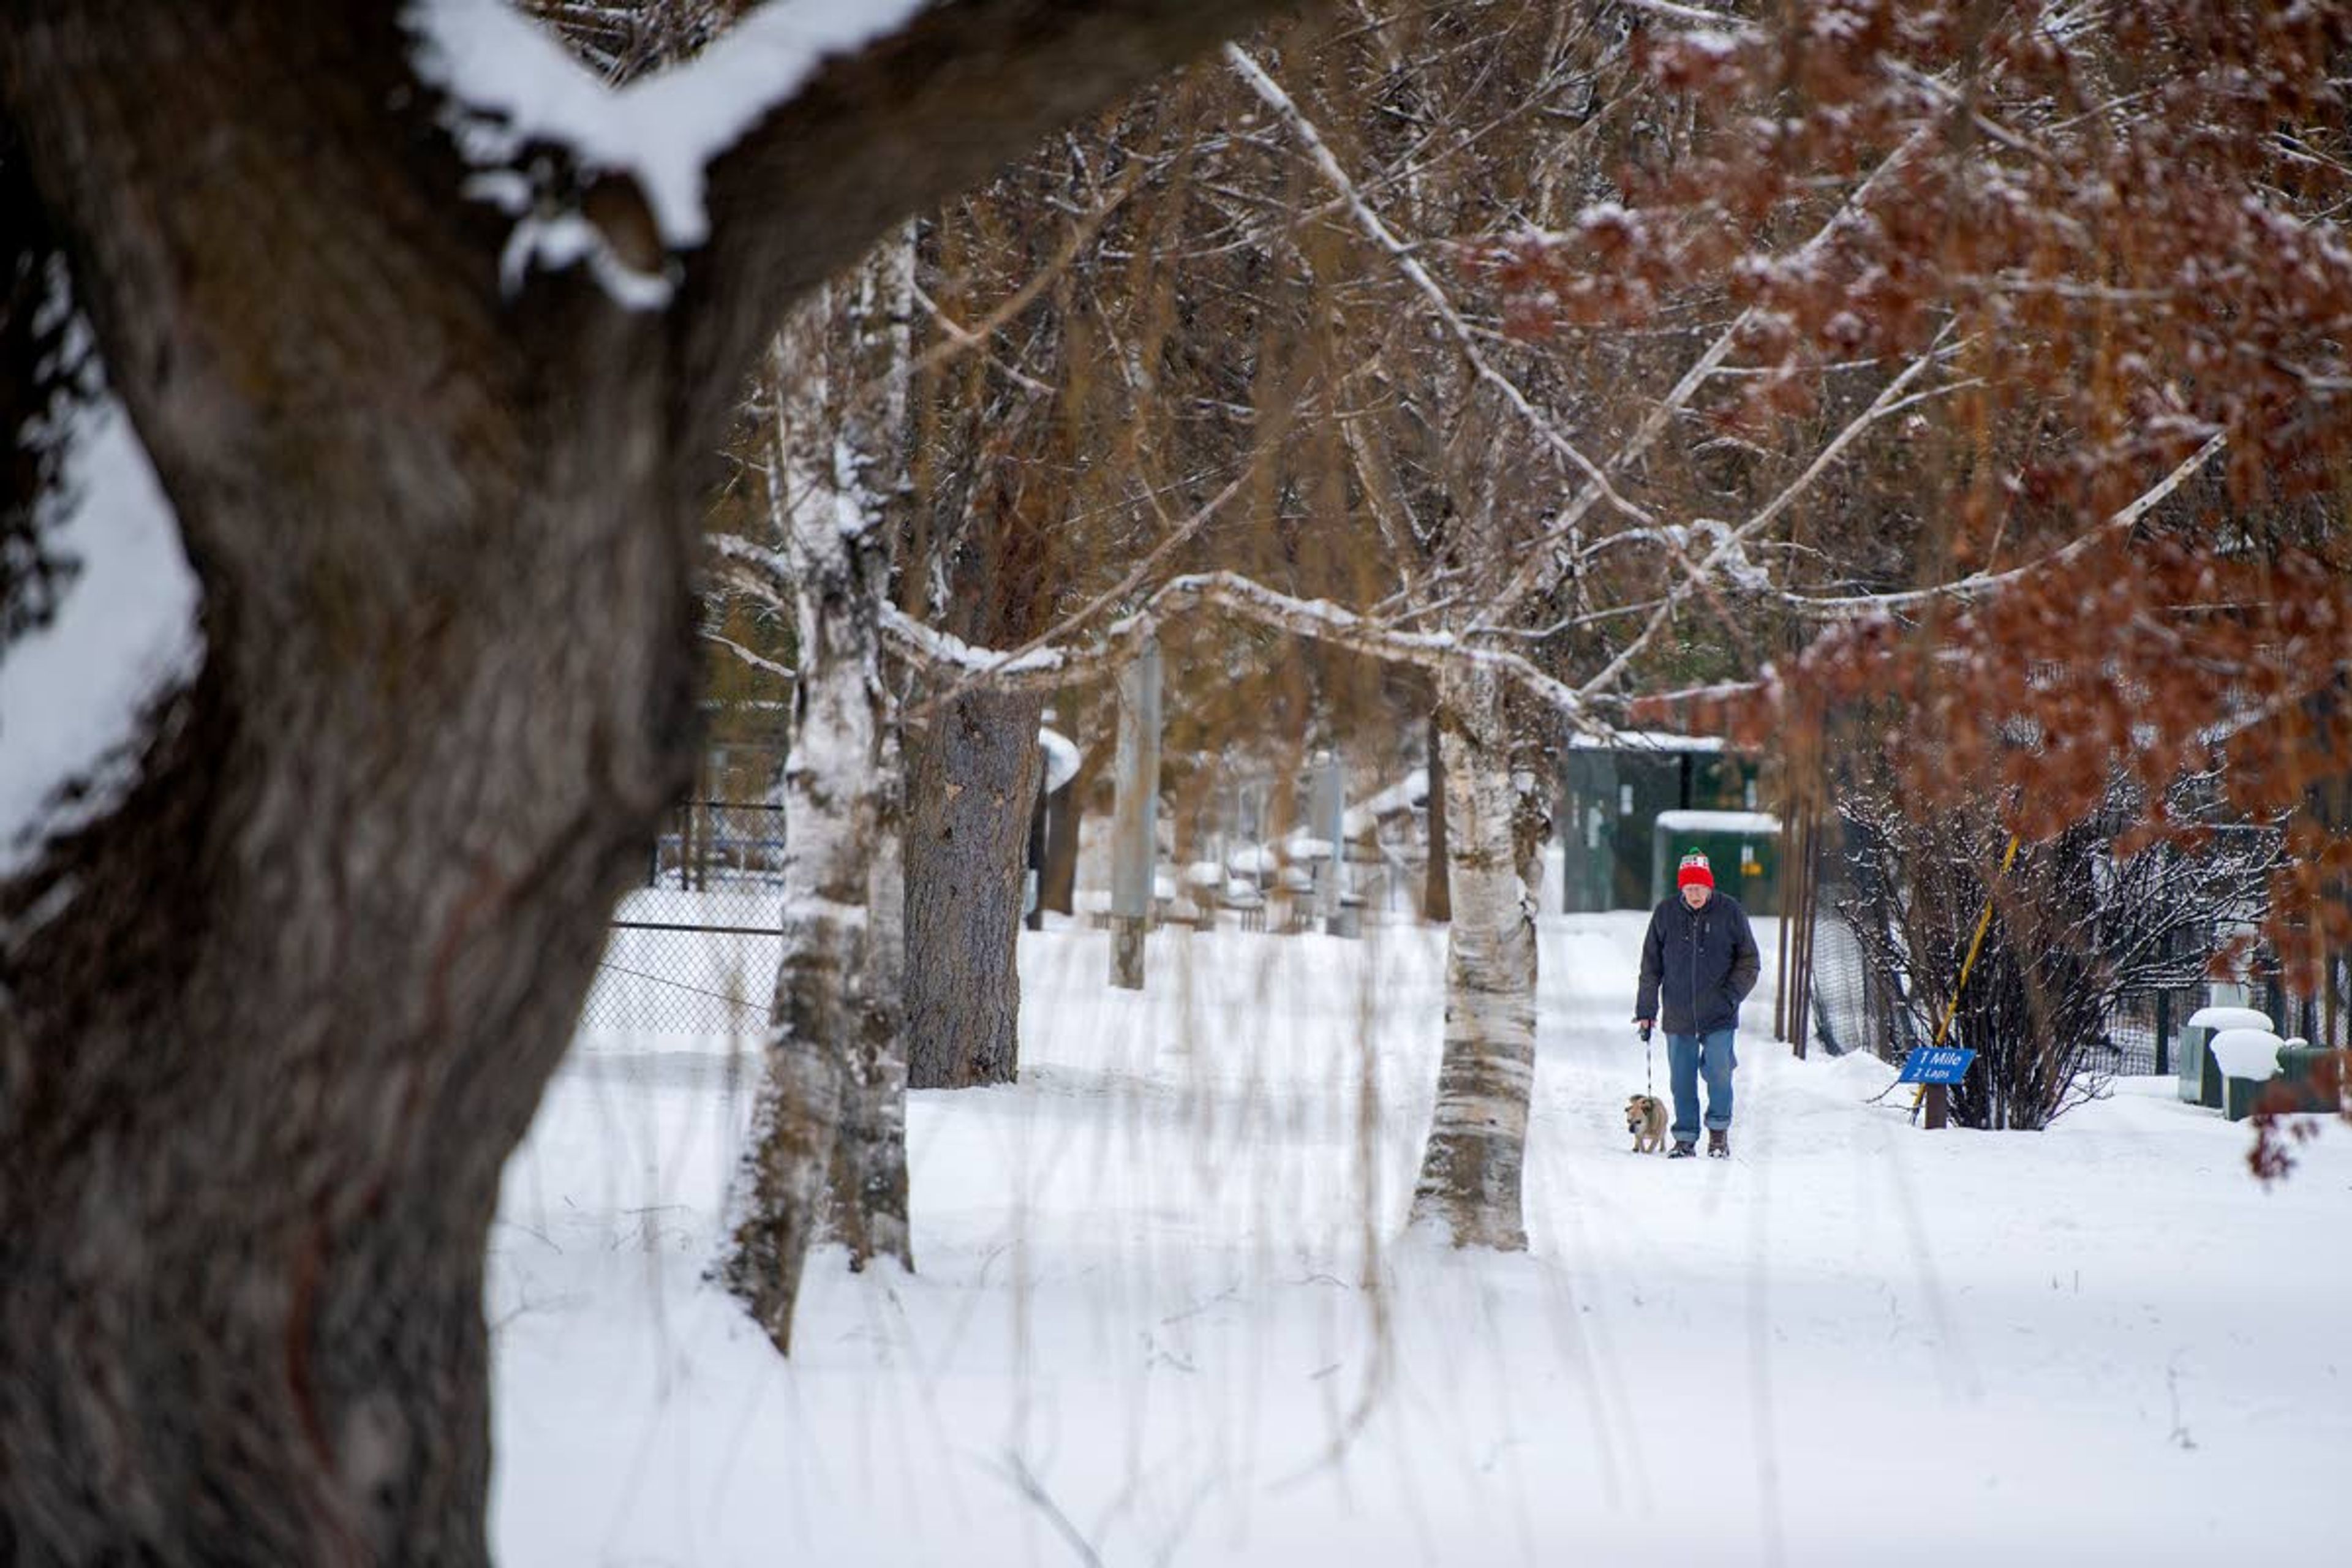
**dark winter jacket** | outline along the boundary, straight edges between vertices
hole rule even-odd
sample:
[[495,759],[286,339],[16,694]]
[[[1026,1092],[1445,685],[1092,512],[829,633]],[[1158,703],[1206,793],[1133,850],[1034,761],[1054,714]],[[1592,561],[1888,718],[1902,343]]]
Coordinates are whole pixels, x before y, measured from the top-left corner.
[[1635,1018],[1654,1019],[1667,1034],[1697,1035],[1737,1026],[1738,1005],[1758,984],[1761,960],[1745,911],[1736,900],[1717,891],[1702,910],[1693,911],[1678,894],[1661,903],[1654,912],[1643,945]]

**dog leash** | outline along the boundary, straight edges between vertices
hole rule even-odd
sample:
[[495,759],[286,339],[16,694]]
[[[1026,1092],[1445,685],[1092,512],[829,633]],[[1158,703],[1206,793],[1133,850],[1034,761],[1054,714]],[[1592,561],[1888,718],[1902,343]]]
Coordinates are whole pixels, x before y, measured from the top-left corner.
[[1645,1080],[1645,1094],[1654,1099],[1652,1037],[1653,1027],[1645,1024],[1640,1030],[1640,1037],[1644,1046]]

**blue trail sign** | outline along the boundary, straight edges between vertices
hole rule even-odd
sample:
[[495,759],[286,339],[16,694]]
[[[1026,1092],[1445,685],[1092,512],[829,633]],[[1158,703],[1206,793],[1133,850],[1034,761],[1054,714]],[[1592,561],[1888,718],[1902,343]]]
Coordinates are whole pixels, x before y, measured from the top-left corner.
[[1922,1047],[1909,1052],[1898,1081],[1906,1083],[1954,1085],[1961,1081],[1976,1054],[1975,1050],[1944,1047]]

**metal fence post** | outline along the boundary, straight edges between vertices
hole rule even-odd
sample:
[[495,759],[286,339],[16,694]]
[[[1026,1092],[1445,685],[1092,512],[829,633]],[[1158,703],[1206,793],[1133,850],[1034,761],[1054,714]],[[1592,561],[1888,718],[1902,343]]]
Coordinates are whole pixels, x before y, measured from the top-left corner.
[[1311,805],[1312,832],[1328,845],[1330,853],[1316,866],[1316,911],[1328,929],[1339,914],[1344,830],[1345,793],[1343,769],[1336,748],[1325,748],[1317,752]]
[[2157,1076],[2165,1076],[2170,1072],[2169,1061],[2170,999],[2168,991],[2159,985],[2155,994],[2155,1046],[2154,1070]]

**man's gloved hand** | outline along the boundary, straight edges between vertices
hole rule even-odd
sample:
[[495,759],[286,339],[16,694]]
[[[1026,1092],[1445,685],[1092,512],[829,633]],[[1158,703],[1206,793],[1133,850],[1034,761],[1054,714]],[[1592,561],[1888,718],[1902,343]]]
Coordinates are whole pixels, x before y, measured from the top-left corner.
[[1653,1019],[1635,1019],[1641,1041],[1646,1045],[1651,1041],[1653,1031]]

